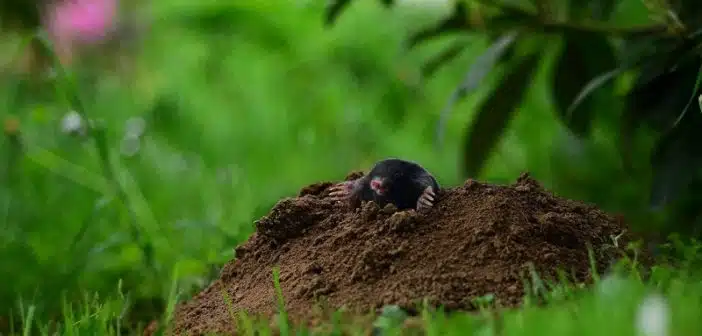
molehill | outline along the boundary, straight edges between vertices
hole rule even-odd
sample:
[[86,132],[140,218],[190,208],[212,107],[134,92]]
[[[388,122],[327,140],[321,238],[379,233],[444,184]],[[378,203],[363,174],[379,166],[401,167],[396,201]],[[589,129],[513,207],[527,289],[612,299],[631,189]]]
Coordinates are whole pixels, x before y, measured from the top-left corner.
[[[225,266],[219,279],[189,301],[177,307],[172,331],[176,334],[233,333],[235,328],[230,309],[246,310],[249,314],[271,316],[277,312],[272,268],[279,265],[281,287],[289,317],[295,324],[310,320],[319,301],[332,308],[346,307],[349,312],[367,312],[391,303],[410,309],[425,298],[433,305],[440,305],[449,310],[472,310],[471,300],[491,293],[501,306],[512,307],[520,304],[524,296],[523,279],[527,278],[530,263],[542,278],[558,279],[558,268],[569,274],[572,281],[588,283],[593,279],[587,246],[591,246],[598,271],[603,271],[621,254],[613,248],[613,237],[623,234],[617,239],[621,247],[633,239],[620,221],[590,205],[554,196],[524,173],[513,185],[495,185],[469,180],[462,186],[442,190],[434,207],[429,212],[397,211],[390,206],[381,209],[371,202],[357,209],[346,208],[324,198],[333,183],[320,183],[303,188],[297,197],[280,200],[268,214],[256,222],[256,231],[248,241],[236,248],[236,258]],[[352,173],[346,179],[358,177],[360,173]],[[225,291],[231,301],[224,300]]]

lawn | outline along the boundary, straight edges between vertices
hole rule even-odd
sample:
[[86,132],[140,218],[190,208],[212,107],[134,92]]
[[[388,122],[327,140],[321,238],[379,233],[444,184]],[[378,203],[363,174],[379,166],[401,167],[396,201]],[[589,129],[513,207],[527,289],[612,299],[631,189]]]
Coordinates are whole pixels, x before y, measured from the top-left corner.
[[[253,221],[266,214],[280,198],[294,196],[301,187],[315,182],[340,179],[351,170],[364,169],[380,158],[394,156],[419,161],[436,175],[443,185],[459,185],[464,179],[459,165],[464,132],[475,105],[490,90],[495,78],[487,80],[482,88],[455,107],[449,118],[442,147],[435,145],[436,124],[447,100],[467,68],[488,45],[483,35],[448,37],[407,53],[400,47],[408,33],[441,16],[442,6],[429,9],[407,5],[390,12],[371,1],[361,1],[348,10],[333,29],[323,27],[321,3],[273,0],[259,3],[226,5],[211,1],[157,0],[148,5],[150,24],[126,74],[104,69],[109,59],[65,69],[37,84],[17,75],[3,76],[0,97],[5,103],[1,113],[6,126],[0,153],[4,155],[0,193],[0,268],[5,285],[0,288],[0,333],[89,335],[120,334],[123,328],[136,335],[153,319],[168,319],[176,301],[189,298],[218,276],[220,267],[233,257],[233,249],[254,231]],[[696,271],[698,242],[681,243],[685,263],[657,267],[652,277],[644,281],[634,275],[607,275],[592,288],[559,287],[553,291],[554,305],[538,307],[528,304],[522,309],[498,315],[488,312],[451,316],[427,313],[417,318],[429,334],[575,335],[635,335],[640,313],[654,330],[656,318],[669,325],[667,333],[650,333],[645,335],[692,335],[702,327],[702,283]],[[508,183],[527,170],[548,188],[565,197],[594,202],[605,210],[633,212],[634,226],[648,217],[634,211],[648,201],[644,190],[649,172],[634,176],[621,171],[616,151],[608,141],[617,130],[602,128],[591,141],[575,141],[555,119],[547,80],[552,60],[545,58],[524,103],[479,180]],[[417,68],[447,42],[462,37],[471,43],[465,52],[430,78],[419,79]],[[61,125],[72,112],[94,125],[86,135],[66,133]],[[15,58],[25,37],[5,41],[3,60]]]

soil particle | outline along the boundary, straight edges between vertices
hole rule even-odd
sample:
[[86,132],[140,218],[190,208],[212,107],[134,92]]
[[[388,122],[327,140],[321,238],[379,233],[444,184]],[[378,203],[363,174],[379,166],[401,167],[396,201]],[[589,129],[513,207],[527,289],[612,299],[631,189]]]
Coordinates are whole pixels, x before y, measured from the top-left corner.
[[[356,210],[333,204],[324,198],[331,183],[320,183],[303,188],[297,197],[282,200],[265,216],[256,222],[256,231],[249,240],[236,249],[236,259],[224,266],[220,278],[199,294],[177,308],[173,331],[177,334],[199,335],[209,332],[234,333],[235,324],[231,316],[241,310],[270,317],[277,312],[272,270],[277,265],[280,269],[280,283],[288,314],[293,322],[300,323],[314,319],[315,307],[321,298],[329,308],[345,307],[350,312],[368,312],[388,304],[412,309],[425,298],[433,305],[441,305],[448,310],[474,310],[471,300],[492,293],[501,306],[513,307],[520,304],[525,293],[522,279],[527,278],[530,263],[543,279],[557,279],[558,268],[573,276],[572,281],[589,283],[592,279],[587,246],[592,246],[598,271],[603,272],[615,258],[611,237],[621,234],[625,229],[622,222],[590,205],[556,197],[543,189],[538,182],[523,173],[514,185],[500,186],[469,180],[462,186],[442,190],[433,208],[421,215],[412,210],[398,212],[390,205],[382,209],[370,201]],[[617,241],[623,247],[632,238],[625,233]],[[349,174],[346,180],[358,177],[360,173]],[[225,293],[231,301],[230,309]]]

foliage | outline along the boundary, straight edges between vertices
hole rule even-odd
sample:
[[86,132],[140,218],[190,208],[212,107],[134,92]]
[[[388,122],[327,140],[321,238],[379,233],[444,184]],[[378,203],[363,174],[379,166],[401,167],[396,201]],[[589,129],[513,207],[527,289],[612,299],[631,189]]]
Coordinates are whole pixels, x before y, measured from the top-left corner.
[[[324,34],[320,11],[280,1],[278,6],[193,2],[156,1],[143,10],[152,16],[153,28],[144,38],[146,47],[134,56],[134,71],[125,75],[99,68],[88,57],[63,70],[58,66],[31,76],[7,70],[0,79],[1,118],[5,124],[0,150],[3,159],[0,168],[0,269],[6,284],[0,288],[0,330],[8,315],[32,304],[34,317],[43,321],[62,309],[62,301],[79,302],[85,290],[105,296],[120,281],[125,298],[126,321],[149,321],[163,312],[172,288],[185,297],[194,294],[216,277],[222,264],[233,257],[233,248],[252,233],[252,221],[266,213],[281,197],[295,195],[300,187],[318,180],[340,178],[353,166],[360,168],[386,153],[407,150],[420,123],[414,122],[395,138],[384,136],[389,122],[373,118],[384,110],[415,112],[426,108],[426,101],[409,99],[412,88],[397,79],[390,52],[378,48],[366,59],[354,55],[365,42]],[[63,132],[62,121],[74,111],[81,115],[86,132]],[[419,149],[413,158],[427,161],[429,151]],[[31,35],[14,44],[24,46],[36,40]],[[143,124],[145,130],[135,137],[131,128]],[[376,44],[385,45],[388,37],[383,35]],[[164,279],[176,278],[177,287]],[[19,47],[16,54],[2,56],[19,58]],[[423,142],[415,138],[418,149]]]
[[[462,149],[464,176],[478,176],[517,110],[529,85],[512,77],[533,76],[521,65],[529,58],[542,58],[555,51],[557,59],[552,66],[551,87],[558,118],[578,137],[591,136],[593,123],[601,118],[620,127],[619,147],[624,166],[630,170],[639,165],[631,159],[637,128],[645,126],[657,132],[658,138],[651,152],[651,164],[654,174],[649,198],[652,207],[660,207],[682,198],[686,203],[700,205],[699,201],[690,200],[695,183],[699,183],[702,164],[702,148],[697,146],[702,119],[698,106],[700,67],[699,47],[702,43],[702,26],[699,19],[702,9],[699,1],[620,1],[608,0],[586,1],[539,0],[529,1],[454,1],[453,12],[439,23],[408,38],[408,44],[415,46],[430,40],[457,33],[487,32],[492,38],[492,46],[471,67],[449,102],[442,119],[446,119],[448,112],[458,99],[474,91],[491,69],[503,66],[508,68],[489,98],[485,99],[466,131],[466,140]],[[630,82],[620,116],[602,115],[600,106],[616,104],[615,82]],[[617,11],[634,12],[636,5],[645,6],[644,24],[634,24],[611,18]],[[448,46],[428,68],[433,69],[459,55],[461,44]],[[352,1],[337,1],[329,10],[329,16],[337,16]],[[445,122],[440,122],[437,137],[441,140]],[[533,69],[542,63],[537,61],[529,66]],[[696,217],[678,218],[693,221]]]
[[40,1],[12,0],[3,0],[0,4],[0,25],[4,29],[2,30],[11,29],[33,30],[40,26]]

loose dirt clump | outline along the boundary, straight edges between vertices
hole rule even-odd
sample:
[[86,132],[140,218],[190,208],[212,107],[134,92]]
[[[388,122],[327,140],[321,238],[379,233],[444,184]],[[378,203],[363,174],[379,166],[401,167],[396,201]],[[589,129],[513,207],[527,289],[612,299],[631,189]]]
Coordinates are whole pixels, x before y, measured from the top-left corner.
[[[321,183],[304,188],[296,198],[282,199],[267,215],[256,222],[256,231],[247,242],[236,248],[236,259],[225,266],[220,278],[191,300],[178,307],[173,327],[176,334],[202,334],[208,332],[233,333],[235,326],[232,318],[240,310],[269,317],[277,312],[272,270],[277,265],[280,269],[280,284],[289,317],[295,322],[303,322],[313,317],[318,301],[332,308],[346,307],[350,312],[367,312],[392,303],[411,310],[425,298],[432,304],[450,310],[473,310],[471,300],[492,293],[500,305],[511,307],[520,304],[524,296],[523,279],[527,278],[530,263],[543,279],[558,279],[558,268],[573,276],[571,281],[590,282],[592,278],[588,247],[592,247],[597,271],[604,271],[619,254],[613,247],[613,238],[625,232],[623,224],[593,206],[553,196],[527,175],[522,175],[515,184],[507,186],[490,185],[469,180],[462,186],[442,190],[434,207],[426,213],[419,214],[413,210],[397,212],[391,205],[381,209],[371,201],[356,209],[350,209],[323,199],[332,183]],[[620,247],[632,239],[626,233],[617,238]],[[346,178],[358,177],[357,172]]]

